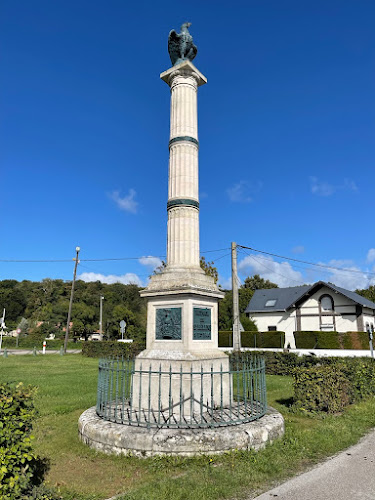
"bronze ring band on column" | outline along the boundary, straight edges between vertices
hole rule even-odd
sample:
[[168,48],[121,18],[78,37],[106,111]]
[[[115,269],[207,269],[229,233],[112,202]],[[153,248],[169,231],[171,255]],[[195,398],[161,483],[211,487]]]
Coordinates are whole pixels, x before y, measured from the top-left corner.
[[184,206],[188,207],[192,207],[199,210],[199,202],[195,200],[191,199],[172,199],[167,202],[167,210],[169,210],[176,207]]
[[196,138],[189,136],[178,136],[180,137],[175,137],[170,140],[169,143],[169,149],[174,143],[179,142],[186,141],[191,142],[197,146],[199,149],[199,142]]

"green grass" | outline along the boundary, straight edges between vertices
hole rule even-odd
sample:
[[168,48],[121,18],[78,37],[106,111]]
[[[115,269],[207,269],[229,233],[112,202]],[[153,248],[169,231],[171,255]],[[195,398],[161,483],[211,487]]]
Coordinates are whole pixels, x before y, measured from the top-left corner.
[[95,452],[79,442],[77,435],[77,421],[80,414],[95,403],[96,398],[97,360],[76,355],[50,356],[24,356],[0,358],[0,380],[21,381],[39,386],[36,404],[40,414],[35,424],[35,437],[34,446],[38,454],[51,458],[51,468],[47,478],[50,485],[59,487],[67,500],[100,500],[122,492],[122,500],[190,500],[242,499],[265,490],[312,464],[353,444],[370,428],[375,426],[375,399],[348,408],[343,414],[335,416],[295,414],[289,407],[293,391],[291,377],[267,376],[268,402],[283,413],[286,423],[286,434],[283,438],[259,452],[233,452],[214,457],[179,458],[169,457],[142,460],[131,457],[113,457]]

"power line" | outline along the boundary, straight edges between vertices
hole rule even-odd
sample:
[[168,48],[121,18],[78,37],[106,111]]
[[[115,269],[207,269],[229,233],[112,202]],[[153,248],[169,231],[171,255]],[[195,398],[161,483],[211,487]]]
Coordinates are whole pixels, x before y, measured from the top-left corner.
[[68,262],[70,263],[76,259],[74,258],[70,259],[45,259],[33,260],[29,259],[25,260],[17,259],[0,259],[0,262],[7,263],[51,263],[60,262],[58,263],[64,262]]
[[222,251],[227,250],[231,250],[230,247],[225,247],[225,248],[213,250],[208,250],[200,252],[202,253],[209,253]]
[[288,281],[293,281],[296,283],[300,284],[304,284],[302,281],[298,280],[296,280],[288,276],[286,276],[264,265],[263,263],[258,261],[254,256],[243,250],[244,253],[246,254],[256,262],[266,269],[274,274],[278,275],[284,278]]
[[316,263],[302,260],[280,255],[273,253],[260,250],[250,247],[238,244],[238,247],[241,247],[243,249],[247,249],[255,252],[264,254],[283,259],[301,263],[313,266],[340,271],[345,272],[368,275],[375,275],[375,273],[371,272],[367,272],[363,271],[344,268]]
[[[166,255],[156,256],[146,256],[142,256],[134,257],[127,257],[105,258],[94,258],[80,259],[80,262],[93,262],[116,261],[138,260],[141,259],[151,259],[156,258],[165,259]],[[0,262],[5,263],[54,263],[71,262],[75,260],[74,258],[72,259],[0,259]],[[226,250],[229,250],[229,246],[228,247],[219,249],[203,251],[200,253],[209,253],[218,252]]]

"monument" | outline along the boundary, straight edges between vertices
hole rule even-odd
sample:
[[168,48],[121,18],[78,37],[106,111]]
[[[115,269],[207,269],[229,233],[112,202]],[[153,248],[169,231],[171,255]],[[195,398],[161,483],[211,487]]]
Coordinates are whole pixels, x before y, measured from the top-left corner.
[[[160,77],[171,89],[169,155],[169,177],[167,209],[168,216],[167,233],[167,256],[165,269],[160,273],[152,276],[146,289],[140,295],[147,298],[147,340],[146,349],[136,359],[136,369],[142,366],[151,366],[152,370],[167,369],[189,371],[209,371],[212,367],[214,372],[222,370],[227,372],[229,368],[229,357],[218,349],[218,301],[225,295],[218,288],[213,278],[205,274],[200,265],[199,220],[198,156],[199,150],[197,100],[199,87],[207,82],[206,77],[190,62],[198,52],[188,31],[189,23],[184,23],[178,35],[174,30],[169,33],[168,47],[173,67],[162,73]],[[193,407],[189,398],[185,398],[183,412],[187,415]],[[227,387],[223,398],[227,402],[229,395]],[[203,401],[212,397],[204,391]],[[214,393],[214,403],[222,395]],[[178,394],[171,397],[175,402],[180,398]],[[184,385],[191,383],[186,377]],[[189,391],[182,387],[184,395]],[[157,376],[153,380],[157,384]]]
[[224,296],[211,276],[206,275],[200,266],[199,222],[198,156],[199,150],[197,100],[198,89],[208,81],[192,62],[198,51],[189,32],[190,23],[183,23],[180,34],[172,30],[169,35],[168,48],[173,66],[159,76],[169,87],[171,92],[167,216],[167,256],[165,269],[152,276],[147,287],[139,293],[147,299],[147,323],[146,348],[134,359],[99,360],[99,370],[97,406],[84,412],[79,419],[79,435],[84,442],[97,449],[110,453],[133,453],[140,456],[163,454],[193,455],[199,453],[221,453],[230,449],[260,448],[284,433],[283,417],[273,409],[267,408],[264,359],[243,356],[234,360],[218,348],[218,301]]

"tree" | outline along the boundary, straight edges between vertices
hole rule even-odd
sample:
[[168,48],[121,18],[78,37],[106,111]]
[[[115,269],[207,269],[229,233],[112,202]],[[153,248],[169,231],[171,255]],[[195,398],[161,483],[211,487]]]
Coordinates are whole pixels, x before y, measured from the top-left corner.
[[261,278],[258,274],[253,275],[255,276],[245,278],[243,286],[242,284],[240,288],[244,288],[249,289],[253,291],[260,289],[265,289],[278,288],[278,285],[266,279]]
[[27,320],[26,320],[23,316],[17,326],[17,328],[21,330],[21,334],[26,334],[28,330],[29,324]]
[[[243,326],[246,331],[257,331],[257,328],[252,319],[246,317],[244,313],[256,289],[264,289],[277,288],[278,285],[262,278],[258,274],[251,277],[247,277],[244,281],[244,284],[239,287],[239,300],[240,320]],[[233,320],[233,295],[231,290],[226,291],[224,299],[219,302],[219,330],[232,330]]]
[[[214,265],[214,261],[209,262],[207,261],[206,260],[204,256],[200,256],[200,266],[203,271],[204,271],[206,275],[211,276],[214,280],[216,284],[218,280],[218,273],[217,269]],[[154,270],[153,274],[159,274],[165,270],[167,266],[166,262],[161,260],[161,264]]]
[[208,262],[206,262],[205,257],[201,255],[200,262],[200,266],[205,273],[206,275],[211,276],[214,280],[215,284],[217,283],[218,279],[218,273],[217,269],[214,265],[214,261]]
[[8,321],[16,321],[20,319],[24,313],[26,305],[26,300],[24,295],[22,291],[18,286],[18,282],[15,280],[3,280],[0,284],[0,309],[2,314],[4,307],[6,310],[6,318]]
[[374,285],[370,285],[368,289],[356,290],[356,293],[373,302],[375,302],[375,287]]

